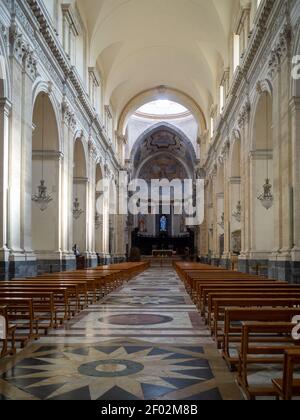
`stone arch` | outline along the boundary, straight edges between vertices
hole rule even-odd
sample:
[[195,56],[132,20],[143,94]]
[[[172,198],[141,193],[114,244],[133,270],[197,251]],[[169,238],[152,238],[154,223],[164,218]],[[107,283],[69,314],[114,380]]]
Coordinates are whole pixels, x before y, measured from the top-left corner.
[[261,89],[259,89],[256,99],[251,122],[251,144],[250,181],[250,190],[251,198],[250,202],[251,228],[251,241],[252,259],[264,261],[267,264],[272,252],[274,248],[274,207],[266,210],[258,199],[258,197],[263,191],[263,186],[268,178],[272,186],[272,192],[274,196],[273,152],[273,111],[274,113],[272,88],[269,82],[260,85]]
[[32,201],[32,246],[37,256],[38,268],[39,273],[52,270],[60,270],[59,249],[60,251],[60,228],[59,224],[60,216],[60,158],[59,125],[57,120],[55,111],[48,95],[44,91],[40,91],[35,97],[32,119],[33,123],[32,146],[32,184],[33,194],[37,193],[41,181],[44,181],[47,188],[47,193],[51,195],[52,200],[46,209],[41,209],[38,203]]
[[194,116],[199,125],[199,132],[203,132],[207,129],[207,125],[204,113],[193,98],[178,90],[168,87],[163,86],[144,91],[138,94],[129,101],[121,113],[118,123],[117,130],[120,135],[125,135],[126,131],[127,124],[130,117],[137,109],[149,102],[154,101],[160,99],[166,99],[174,101],[179,103],[185,106]]
[[[267,79],[264,80],[257,83],[256,91],[251,108],[250,119],[249,123],[250,131],[249,136],[250,134],[251,144],[251,150],[254,150],[255,146],[254,147],[255,136],[254,131],[257,114],[257,111],[260,104],[262,95],[267,94],[268,94],[271,99],[271,102],[273,102],[273,86],[271,82]],[[273,120],[273,113],[272,115],[272,122]],[[273,109],[273,104],[272,106],[272,111]]]
[[160,122],[150,127],[141,134],[136,141],[133,146],[130,154],[131,158],[132,159],[136,153],[142,141],[153,134],[154,133],[160,130],[164,130],[169,131],[174,134],[178,136],[182,140],[189,150],[191,154],[194,161],[195,163],[196,161],[196,152],[190,140],[183,131],[171,124],[166,122]]
[[[73,169],[73,236],[73,246],[75,246],[78,253],[86,256],[88,247],[88,173],[88,163],[86,145],[82,132],[78,131],[75,135],[74,140]],[[76,205],[79,212],[75,213]]]
[[143,169],[147,163],[155,158],[157,158],[162,155],[167,156],[174,159],[175,160],[185,169],[186,175],[192,178],[192,174],[190,169],[184,161],[185,160],[178,158],[180,157],[175,157],[170,153],[162,152],[158,152],[154,155],[152,155],[145,159],[139,167],[136,172],[136,178],[140,178],[139,177]]
[[62,130],[62,126],[61,121],[62,123],[61,112],[61,106],[56,96],[53,91],[49,82],[38,80],[35,84],[33,88],[33,92],[32,97],[33,104],[35,104],[38,97],[43,93],[48,96],[48,98],[52,106],[52,109],[55,115],[56,120],[57,122],[58,134],[59,144],[58,149],[61,153],[63,150],[63,144],[62,140],[63,136]]

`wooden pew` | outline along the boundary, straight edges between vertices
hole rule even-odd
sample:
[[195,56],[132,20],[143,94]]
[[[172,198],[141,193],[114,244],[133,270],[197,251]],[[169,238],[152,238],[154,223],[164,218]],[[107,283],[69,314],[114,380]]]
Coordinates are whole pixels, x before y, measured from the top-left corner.
[[58,280],[79,281],[84,281],[86,285],[90,299],[90,303],[94,303],[101,298],[115,289],[115,288],[120,286],[123,282],[122,272],[118,270],[113,271],[109,271],[97,272],[89,272],[83,271],[62,273],[43,275],[38,277],[37,279],[54,280]]
[[[254,372],[249,372],[249,365],[260,365],[264,366],[271,365],[283,365],[285,352],[289,347],[294,349],[295,343],[291,334],[294,325],[293,323],[251,322],[244,322],[242,325],[242,335],[241,348],[239,352],[239,359],[238,382],[249,399],[253,400],[259,397],[279,396],[273,385],[271,379],[269,385],[249,385],[249,374]],[[276,336],[279,340],[284,335],[286,339],[286,343],[279,342],[275,346]],[[254,335],[261,338],[259,343],[255,343],[251,337]],[[270,344],[270,337],[274,338],[273,344]],[[264,343],[262,341],[264,337],[269,340]]]
[[197,296],[197,307],[200,311],[201,314],[204,318],[208,303],[208,298],[210,294],[217,293],[245,293],[258,292],[260,293],[272,291],[285,292],[293,292],[293,290],[298,291],[300,290],[300,286],[297,285],[293,287],[292,285],[282,284],[275,282],[270,284],[262,282],[262,283],[245,282],[240,284],[232,283],[228,284],[224,283],[213,284],[213,285],[206,283],[199,285]]
[[[28,298],[32,300],[34,313],[38,320],[37,325],[38,331],[42,329],[46,335],[48,330],[57,326],[56,311],[54,306],[53,293],[51,292],[47,292],[23,291],[7,291],[5,288],[4,291],[0,289],[0,300],[3,298],[11,299]],[[20,324],[17,329],[23,328]],[[24,325],[24,329],[28,328]],[[45,320],[48,323],[44,323]]]
[[[232,299],[242,299],[245,301],[247,298],[250,302],[251,299],[266,299],[267,301],[271,299],[287,299],[291,298],[300,300],[300,289],[296,290],[288,291],[274,291],[273,289],[269,289],[271,290],[244,292],[236,292],[234,293],[230,291],[229,293],[212,293],[208,295],[207,318],[207,323],[210,329],[213,329],[215,338],[216,337],[215,332],[215,320],[214,316],[215,314],[214,310],[215,306],[215,301],[221,300]],[[218,317],[217,322],[222,320],[222,312],[219,307]]]
[[[23,280],[23,284],[32,284],[36,285],[38,284],[51,286],[58,287],[64,287],[68,289],[69,299],[70,303],[73,299],[74,305],[74,313],[79,313],[81,309],[87,308],[88,304],[88,285],[86,280],[74,279],[61,279],[53,277],[45,277],[41,276],[36,278],[30,278]],[[14,280],[14,283],[20,282],[20,280]]]
[[48,292],[53,293],[54,305],[58,310],[55,309],[57,320],[60,320],[60,322],[71,319],[72,316],[79,312],[79,299],[76,284],[71,284],[60,282],[57,283],[53,282],[46,282],[34,280],[30,281],[24,280],[17,280],[19,281],[4,282],[0,282],[0,291],[7,289],[8,291],[29,292]]
[[[30,340],[39,338],[38,324],[39,320],[34,311],[33,303],[32,299],[28,298],[14,298],[0,297],[0,305],[6,306],[7,310],[8,320],[13,322],[16,326],[16,330],[15,341],[21,343],[22,349]],[[21,335],[18,330],[21,329],[23,333]],[[25,327],[28,332],[24,331]]]
[[188,280],[188,284],[186,287],[186,289],[192,298],[196,303],[197,299],[198,289],[202,283],[207,283],[215,284],[218,283],[234,283],[238,284],[249,283],[257,284],[264,283],[271,284],[275,283],[284,284],[288,284],[285,282],[280,282],[269,279],[261,279],[255,276],[232,276],[229,274],[224,275],[210,276],[205,275],[199,278],[197,277],[193,277],[189,276]]
[[225,308],[235,307],[254,308],[252,307],[269,308],[287,308],[300,307],[300,297],[291,298],[289,297],[281,298],[274,297],[276,298],[264,297],[260,298],[231,298],[219,298],[213,299],[211,304],[213,308],[213,312],[214,314],[210,328],[211,328],[212,335],[217,341],[219,329],[219,325],[220,321],[224,320]]
[[[263,308],[265,309],[257,308],[225,308],[225,319],[221,337],[222,343],[222,353],[223,357],[231,369],[235,369],[239,362],[238,354],[231,355],[232,350],[236,352],[238,348],[238,345],[241,345],[242,335],[242,322],[283,322],[292,323],[293,317],[299,315],[300,315],[300,308],[296,309],[292,308]],[[261,342],[260,337],[253,337],[249,336],[249,341]],[[281,340],[276,337],[276,340],[284,342],[286,340],[283,336]],[[232,344],[236,344],[236,347],[231,348]],[[261,339],[266,342],[268,338]],[[271,337],[270,342],[274,341]]]
[[296,366],[300,367],[300,347],[297,348],[285,350],[284,357],[284,362],[283,379],[273,379],[273,384],[278,395],[278,398],[287,401],[293,400],[293,397],[300,397],[300,379],[294,379],[294,371]]
[[[3,338],[1,339],[2,343],[2,348],[0,354],[0,359],[8,355],[13,355],[16,353],[15,340],[15,336],[16,326],[9,323],[7,310],[7,306],[0,306],[0,316],[3,317],[5,324],[5,334]],[[8,348],[8,343],[10,340],[11,344],[10,348]]]

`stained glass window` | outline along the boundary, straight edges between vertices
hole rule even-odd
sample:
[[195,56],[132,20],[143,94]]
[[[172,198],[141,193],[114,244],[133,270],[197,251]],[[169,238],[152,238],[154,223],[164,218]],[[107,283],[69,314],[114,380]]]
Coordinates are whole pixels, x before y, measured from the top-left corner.
[[162,216],[160,219],[160,232],[167,232],[167,220],[166,216]]

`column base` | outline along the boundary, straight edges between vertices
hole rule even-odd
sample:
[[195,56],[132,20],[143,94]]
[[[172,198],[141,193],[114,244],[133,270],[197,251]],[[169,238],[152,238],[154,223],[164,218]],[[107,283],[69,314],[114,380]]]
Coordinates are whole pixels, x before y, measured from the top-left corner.
[[8,264],[8,270],[4,275],[6,279],[12,279],[16,278],[17,279],[31,277],[36,277],[38,272],[37,269],[37,259],[35,254],[30,252],[29,253],[25,253],[21,251],[14,251],[10,253]]
[[214,256],[211,260],[211,265],[219,267],[217,266],[220,266],[220,258],[216,258]]
[[86,267],[88,268],[92,268],[97,267],[98,263],[98,258],[96,253],[85,253],[86,261]]
[[228,270],[231,269],[231,260],[226,258],[227,259],[222,258],[220,261],[220,267],[222,267],[228,269]]
[[254,274],[254,275],[258,274],[272,278],[278,280],[286,281],[293,284],[300,284],[300,261],[282,260],[269,260],[239,259],[238,269],[242,272],[247,273]]

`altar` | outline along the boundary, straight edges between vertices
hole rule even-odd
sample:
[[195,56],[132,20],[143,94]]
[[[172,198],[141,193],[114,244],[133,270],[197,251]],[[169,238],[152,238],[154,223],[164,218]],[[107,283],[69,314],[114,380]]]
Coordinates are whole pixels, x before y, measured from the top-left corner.
[[170,250],[153,250],[152,253],[152,257],[159,258],[172,258],[174,254],[175,255],[177,254],[174,251]]
[[157,249],[152,251],[152,260],[151,265],[158,265],[161,267],[168,266],[172,266],[173,262],[173,258],[176,256],[176,252],[172,250],[163,250],[165,249],[159,250]]

